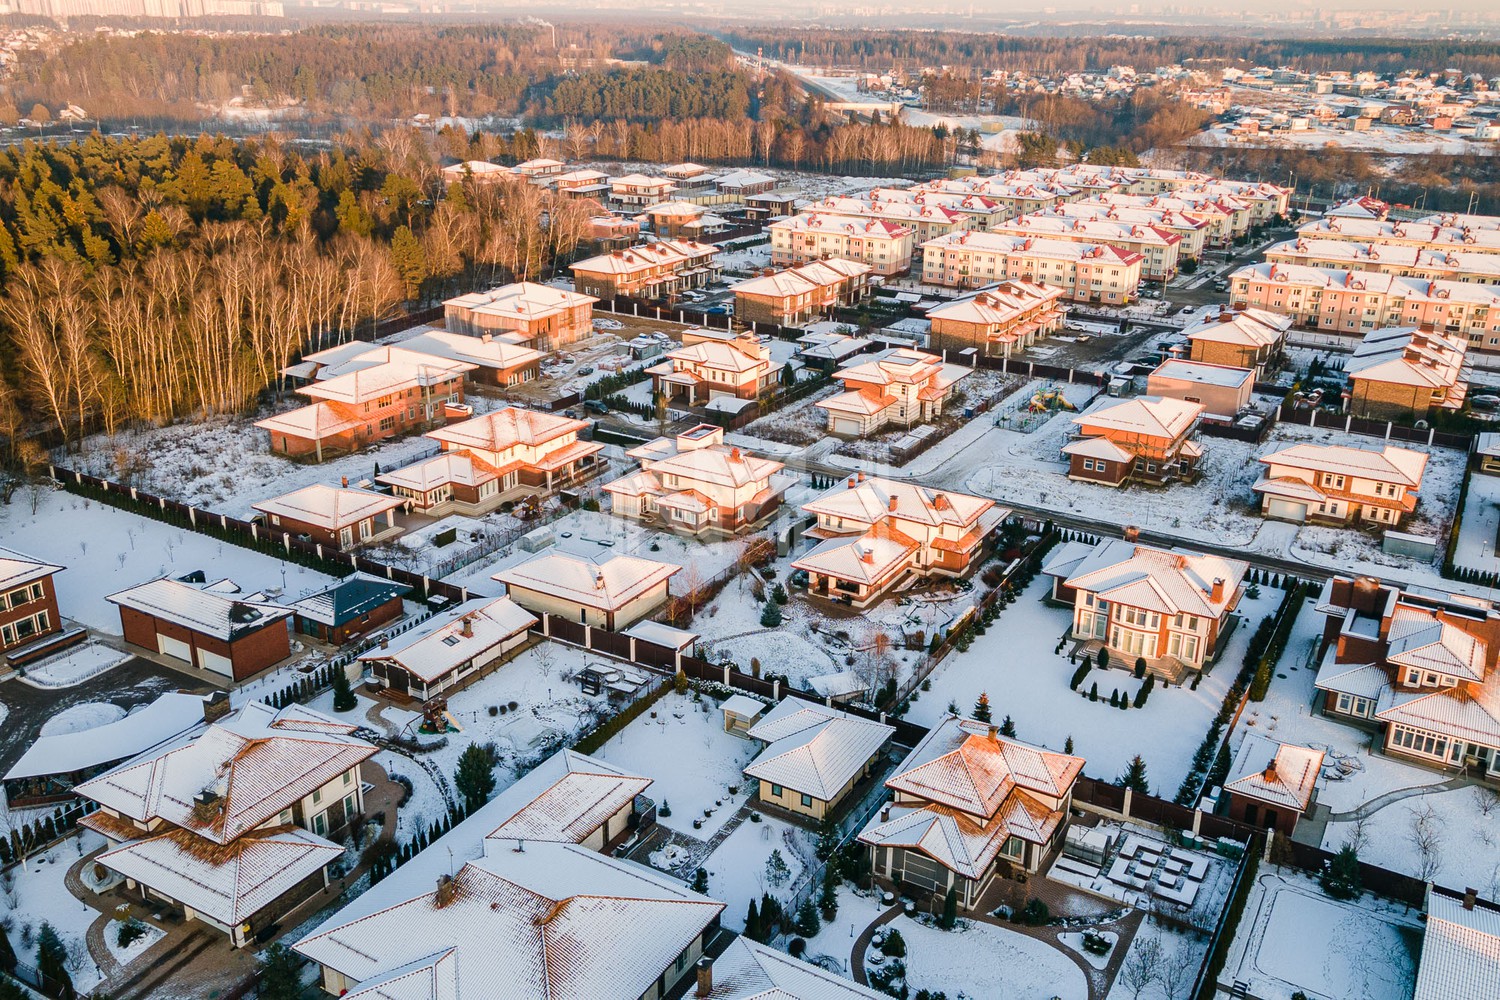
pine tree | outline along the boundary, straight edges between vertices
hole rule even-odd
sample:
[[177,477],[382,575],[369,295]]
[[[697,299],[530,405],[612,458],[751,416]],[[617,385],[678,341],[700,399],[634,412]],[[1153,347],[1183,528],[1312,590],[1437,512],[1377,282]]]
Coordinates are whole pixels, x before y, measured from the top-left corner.
[[956,887],[950,886],[944,900],[943,910],[939,923],[939,927],[946,930],[955,928],[957,916],[957,902]]
[[809,937],[817,934],[820,928],[820,922],[818,912],[810,896],[799,905],[794,922],[794,928],[800,936]]
[[14,973],[18,964],[18,958],[9,940],[8,935],[4,928],[0,926],[0,969],[7,973]]
[[836,917],[838,910],[838,904],[837,891],[839,883],[839,878],[834,865],[830,863],[825,865],[819,901],[819,908],[825,921],[831,921]]
[[1110,707],[1118,707],[1119,699],[1119,694],[1118,689],[1113,689],[1109,701]]
[[62,1000],[72,1000],[77,996],[66,968],[67,951],[56,931],[49,922],[43,921],[37,936],[37,972],[43,991]]
[[1093,682],[1090,690],[1089,697],[1090,701],[1097,702],[1099,699],[1097,682]]
[[1355,847],[1349,843],[1345,843],[1328,867],[1321,880],[1322,887],[1332,898],[1344,900],[1356,898],[1362,894],[1362,881],[1358,856]]
[[479,744],[470,744],[461,754],[455,772],[454,785],[467,809],[471,812],[488,801],[496,786],[494,771],[495,761],[489,752]]
[[1001,735],[1012,738],[1016,738],[1016,727],[1011,717],[1007,714],[1004,718],[1000,726],[999,731]]
[[403,283],[407,298],[413,301],[419,297],[422,284],[428,275],[428,266],[423,248],[409,226],[403,225],[396,229],[391,239],[391,256],[392,264]]
[[332,676],[333,700],[333,709],[338,712],[350,711],[357,707],[357,701],[352,691],[348,677],[343,668],[335,669]]
[[303,994],[300,978],[300,963],[295,954],[278,942],[269,946],[259,963],[259,976],[257,996],[262,1000],[298,1000]]
[[989,699],[986,692],[982,692],[975,704],[973,710],[973,718],[979,722],[988,723],[992,721],[992,712]]
[[766,628],[774,628],[780,625],[783,619],[781,607],[775,600],[768,600],[764,607],[760,619],[761,625]]
[[1149,794],[1146,765],[1142,757],[1138,754],[1132,758],[1125,771],[1116,783],[1122,787],[1130,789],[1141,794]]
[[708,874],[705,868],[700,866],[695,870],[691,885],[691,890],[702,895],[708,893]]
[[753,898],[749,903],[746,916],[744,933],[747,938],[754,941],[761,941],[761,923],[756,902]]
[[1070,733],[1066,738],[1063,750],[1064,753],[1070,755],[1074,754],[1074,742]]

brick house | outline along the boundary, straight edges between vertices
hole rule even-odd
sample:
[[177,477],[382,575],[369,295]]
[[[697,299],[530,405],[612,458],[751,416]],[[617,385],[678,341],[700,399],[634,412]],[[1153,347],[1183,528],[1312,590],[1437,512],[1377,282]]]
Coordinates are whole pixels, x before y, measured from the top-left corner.
[[516,604],[536,614],[551,613],[571,621],[619,632],[660,610],[669,600],[669,580],[684,568],[677,565],[630,555],[580,555],[560,550],[543,553],[526,562],[497,572],[492,578],[506,585],[507,596]]
[[236,949],[253,943],[290,911],[329,886],[328,867],[345,853],[339,842],[353,817],[364,813],[361,765],[376,753],[376,746],[354,736],[355,726],[295,704],[279,711],[253,700],[238,711],[160,745],[76,787],[77,795],[99,806],[78,822],[106,837],[109,846],[92,863],[108,874],[99,893],[118,891],[150,911],[165,904],[180,910],[188,920],[220,931]]
[[525,486],[524,493],[549,492],[570,486],[602,471],[606,464],[599,456],[604,444],[579,439],[579,434],[590,426],[588,422],[554,414],[508,406],[431,432],[427,436],[439,442],[445,454],[465,455],[487,467],[498,477],[500,495]]
[[928,309],[926,316],[932,325],[928,343],[933,348],[958,351],[975,348],[984,356],[1008,358],[1012,352],[1026,349],[1042,337],[1048,336],[1061,328],[1065,315],[1062,290],[1030,281],[1007,279]]
[[914,242],[911,227],[877,219],[822,213],[811,213],[778,220],[766,227],[771,238],[772,266],[789,267],[834,257],[868,264],[876,275],[889,276],[905,273],[911,267]]
[[606,484],[603,490],[611,496],[611,513],[659,524],[671,530],[693,534],[712,532],[738,533],[746,531],[773,515],[780,506],[786,480],[780,476],[784,464],[742,452],[740,448],[724,446],[722,427],[700,425],[670,438],[662,437],[625,453],[640,462],[640,470]]
[[772,367],[769,347],[753,334],[695,328],[683,332],[683,346],[667,352],[664,361],[644,370],[652,379],[654,392],[664,393],[669,403],[680,397],[689,406],[723,397],[753,400],[779,383],[781,371]]
[[1301,523],[1309,520],[1339,523],[1366,522],[1390,528],[1399,527],[1414,509],[1429,455],[1390,445],[1377,450],[1338,445],[1301,444],[1277,450],[1258,459],[1267,468],[1253,488],[1261,497],[1264,516]]
[[831,258],[747,279],[731,287],[735,297],[735,318],[742,323],[764,323],[792,327],[826,314],[836,307],[854,305],[870,295],[869,276],[872,270],[868,264],[835,258]]
[[455,297],[444,302],[445,326],[449,331],[473,336],[513,334],[513,342],[545,352],[561,348],[593,335],[592,308],[596,299],[589,295],[530,282],[519,282],[480,292]]
[[506,597],[494,598],[474,598],[445,611],[359,655],[357,659],[385,689],[398,696],[425,702],[480,675],[486,667],[527,643],[530,629],[539,620]]
[[1383,419],[1426,419],[1436,410],[1458,411],[1463,408],[1468,389],[1467,344],[1462,338],[1442,334],[1431,328],[1404,327],[1376,330],[1366,335],[1344,367],[1350,382],[1348,410],[1356,416]]
[[1264,379],[1279,363],[1283,355],[1287,333],[1293,323],[1289,317],[1261,309],[1244,307],[1226,308],[1216,315],[1200,321],[1184,329],[1183,336],[1188,340],[1188,360],[1237,368],[1252,369],[1257,380]]
[[1290,838],[1300,817],[1309,811],[1314,803],[1316,787],[1325,755],[1323,751],[1279,742],[1256,733],[1248,733],[1234,755],[1223,789],[1229,800],[1228,818],[1253,826],[1272,829]]
[[1117,487],[1131,480],[1163,485],[1177,479],[1191,479],[1204,452],[1196,439],[1198,423],[1205,409],[1201,403],[1153,396],[1126,398],[1103,398],[1071,421],[1076,427],[1076,438],[1061,450],[1070,463],[1069,478]]
[[546,353],[513,341],[514,334],[493,335],[486,333],[476,337],[433,329],[423,332],[402,342],[404,349],[474,365],[474,370],[469,373],[470,380],[476,383],[499,387],[520,385],[540,377],[540,364]]
[[808,593],[863,609],[880,601],[906,579],[959,578],[969,575],[986,552],[996,530],[1011,512],[989,500],[957,492],[930,489],[913,483],[866,477],[861,472],[802,506],[804,511],[817,517],[816,524],[805,533],[816,544],[793,562],[793,567],[808,574]]
[[7,549],[0,549],[0,652],[6,652],[26,645],[44,636],[60,631],[62,623],[57,601],[53,576],[65,567],[40,562]]
[[684,290],[704,287],[717,277],[720,268],[715,259],[719,248],[686,240],[671,240],[638,245],[583,260],[570,265],[576,291],[606,300],[622,297],[649,299],[671,297]]
[[973,909],[997,874],[1015,872],[1036,873],[1061,843],[1067,827],[1073,789],[1085,763],[1082,758],[1049,751],[999,735],[996,726],[950,715],[928,732],[885,783],[893,798],[858,834],[858,841],[869,847],[875,877],[900,886],[902,893],[921,893],[937,902],[953,890],[962,909]]
[[462,452],[443,452],[432,458],[376,475],[376,482],[389,487],[393,495],[407,501],[412,511],[434,516],[440,516],[454,510],[473,515],[485,513],[499,506],[505,499],[500,472],[483,460]]
[[1084,643],[1096,643],[1111,652],[1126,669],[1143,657],[1151,670],[1177,682],[1185,670],[1202,671],[1218,655],[1221,636],[1227,636],[1229,619],[1240,601],[1247,563],[1183,549],[1169,550],[1120,539],[1107,539],[1095,545],[1074,541],[1055,548],[1041,571],[1053,580],[1051,599],[1073,608],[1073,624],[1068,636]]
[[292,610],[266,601],[258,595],[241,595],[237,586],[227,579],[201,586],[163,577],[106,597],[119,607],[123,637],[132,645],[184,661],[193,666],[240,681],[287,658],[291,653],[287,622]]
[[621,205],[627,206],[642,207],[666,200],[668,196],[676,190],[676,186],[670,179],[633,173],[611,179],[610,184],[610,198]]
[[991,233],[960,232],[922,244],[922,282],[952,288],[981,288],[1003,280],[1021,280],[1058,288],[1069,301],[1126,306],[1138,293],[1144,259],[1141,255],[1104,244],[1092,244]]
[[836,371],[833,376],[844,384],[844,392],[813,404],[826,412],[829,433],[847,437],[864,437],[891,426],[908,428],[935,419],[941,415],[956,386],[971,375],[972,369],[960,365],[944,363],[939,357],[907,348],[895,349],[857,357]]
[[294,629],[297,634],[310,636],[318,641],[338,646],[402,617],[404,613],[403,598],[412,590],[410,586],[361,572],[355,572],[321,590],[303,597],[291,605],[294,615]]
[[344,549],[390,539],[402,531],[395,523],[395,511],[403,506],[403,499],[364,489],[314,484],[281,496],[251,505],[263,515],[268,526],[276,533],[285,532],[308,539],[320,545]]

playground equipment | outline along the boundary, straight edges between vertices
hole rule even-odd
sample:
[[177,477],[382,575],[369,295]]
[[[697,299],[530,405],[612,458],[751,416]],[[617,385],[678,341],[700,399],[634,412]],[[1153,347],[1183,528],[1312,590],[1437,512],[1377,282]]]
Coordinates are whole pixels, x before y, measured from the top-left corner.
[[1076,412],[1077,407],[1066,399],[1060,389],[1038,390],[1031,398],[1028,409],[1029,413],[1048,413],[1066,410]]
[[456,720],[448,710],[446,698],[438,697],[429,700],[422,705],[422,721],[418,731],[428,734],[438,734],[462,731]]

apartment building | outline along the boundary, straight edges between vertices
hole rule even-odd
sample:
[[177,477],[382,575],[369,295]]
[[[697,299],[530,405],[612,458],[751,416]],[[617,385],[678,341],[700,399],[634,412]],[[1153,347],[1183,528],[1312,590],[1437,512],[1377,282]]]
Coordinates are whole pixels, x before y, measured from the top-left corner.
[[1165,282],[1177,274],[1182,240],[1178,234],[1150,225],[1139,225],[1105,219],[1072,218],[1054,214],[1049,211],[1020,217],[998,225],[994,231],[998,234],[1094,245],[1106,245],[1125,252],[1139,254],[1142,258],[1141,277]]
[[979,288],[1005,279],[1033,282],[1061,289],[1065,298],[1076,302],[1124,305],[1136,299],[1145,257],[1104,244],[1091,244],[989,233],[961,232],[922,245],[922,282],[954,288]]
[[788,267],[834,257],[868,264],[876,275],[887,276],[904,273],[911,268],[915,231],[909,226],[859,216],[812,213],[774,221],[767,228],[771,241],[773,267]]
[[1406,246],[1427,249],[1450,249],[1475,253],[1500,254],[1500,229],[1473,226],[1460,219],[1418,223],[1390,220],[1325,217],[1301,225],[1296,229],[1298,239],[1315,240],[1333,240],[1378,245]]
[[1368,244],[1352,241],[1301,238],[1272,245],[1264,254],[1266,261],[1283,265],[1298,265],[1317,268],[1375,272],[1434,280],[1481,284],[1500,284],[1500,254],[1453,249],[1391,244]]
[[935,198],[930,204],[923,197],[888,198],[880,188],[859,196],[832,196],[813,202],[800,210],[802,215],[816,215],[820,214],[871,219],[911,229],[916,244],[953,232],[972,228],[973,216],[948,208]]
[[1191,214],[1159,207],[1141,207],[1108,203],[1097,199],[1060,203],[1040,214],[1063,219],[1091,222],[1111,222],[1134,227],[1144,227],[1179,236],[1178,261],[1199,259],[1206,247],[1210,228],[1208,221]]

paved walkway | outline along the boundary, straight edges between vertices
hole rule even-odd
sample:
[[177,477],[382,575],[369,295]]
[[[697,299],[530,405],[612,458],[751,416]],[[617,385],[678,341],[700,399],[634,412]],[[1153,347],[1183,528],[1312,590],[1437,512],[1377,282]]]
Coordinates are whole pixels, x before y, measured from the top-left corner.
[[1387,792],[1372,799],[1349,811],[1331,813],[1327,819],[1331,822],[1349,822],[1365,819],[1386,807],[1406,799],[1459,789],[1476,784],[1473,780],[1461,776],[1448,779],[1438,783],[1408,787]]

